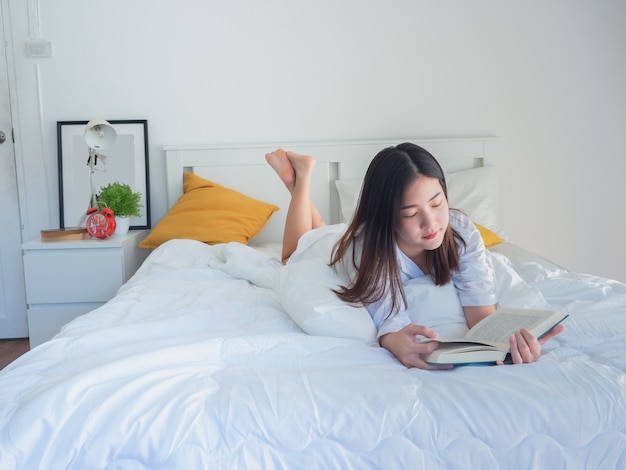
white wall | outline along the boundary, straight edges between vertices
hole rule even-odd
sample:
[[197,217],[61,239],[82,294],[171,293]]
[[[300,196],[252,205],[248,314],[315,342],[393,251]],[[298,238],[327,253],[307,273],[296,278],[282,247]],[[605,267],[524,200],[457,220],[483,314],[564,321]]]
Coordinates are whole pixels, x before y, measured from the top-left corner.
[[[423,0],[323,0],[309,3],[290,0],[240,1],[70,0],[9,0],[15,36],[18,147],[21,170],[25,238],[36,238],[41,228],[58,227],[56,121],[66,120],[146,118],[149,122],[153,223],[165,213],[163,144],[390,138],[417,136],[496,134],[501,137],[499,169],[501,224],[513,240],[571,269],[626,281],[625,218],[626,186],[621,181],[626,172],[626,3],[621,0],[465,0],[438,2]],[[53,59],[25,58],[24,41],[39,34],[54,45]]]

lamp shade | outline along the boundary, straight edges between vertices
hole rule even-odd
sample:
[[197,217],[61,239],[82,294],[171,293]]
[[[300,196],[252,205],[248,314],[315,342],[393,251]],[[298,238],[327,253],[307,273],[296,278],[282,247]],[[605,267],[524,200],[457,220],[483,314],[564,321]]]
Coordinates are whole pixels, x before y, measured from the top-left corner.
[[93,119],[87,123],[85,130],[85,140],[89,148],[100,150],[108,147],[114,143],[116,138],[116,131],[110,123],[102,119]]

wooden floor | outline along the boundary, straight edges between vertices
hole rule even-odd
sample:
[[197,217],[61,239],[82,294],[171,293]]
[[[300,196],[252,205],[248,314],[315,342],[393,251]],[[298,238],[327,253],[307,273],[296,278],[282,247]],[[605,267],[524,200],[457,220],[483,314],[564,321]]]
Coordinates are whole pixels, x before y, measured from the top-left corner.
[[30,349],[29,339],[0,339],[0,369],[2,369],[26,352]]

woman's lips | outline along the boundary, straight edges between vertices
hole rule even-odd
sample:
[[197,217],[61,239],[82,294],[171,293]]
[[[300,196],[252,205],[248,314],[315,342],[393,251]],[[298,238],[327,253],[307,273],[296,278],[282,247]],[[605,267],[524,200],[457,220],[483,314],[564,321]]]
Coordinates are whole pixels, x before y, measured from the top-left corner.
[[438,233],[439,232],[434,232],[426,236],[424,236],[425,239],[430,240],[431,240],[437,237]]

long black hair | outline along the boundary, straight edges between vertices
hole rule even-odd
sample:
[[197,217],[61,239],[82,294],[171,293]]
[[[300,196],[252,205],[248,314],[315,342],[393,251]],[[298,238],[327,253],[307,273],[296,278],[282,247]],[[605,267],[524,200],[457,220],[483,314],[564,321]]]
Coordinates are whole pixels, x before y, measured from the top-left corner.
[[[400,297],[406,307],[406,298],[402,284],[396,252],[397,226],[404,194],[408,186],[420,175],[438,179],[447,200],[447,189],[444,172],[435,157],[422,147],[411,143],[403,143],[380,151],[371,162],[366,173],[355,213],[344,234],[334,247],[330,263],[332,267],[343,259],[354,266],[358,275],[350,286],[342,286],[335,292],[345,302],[369,304],[378,302],[389,293],[392,299],[392,308],[390,315],[400,309]],[[459,234],[448,225],[441,245],[437,249],[426,251],[426,265],[428,273],[436,285],[446,285],[451,279],[451,271],[459,269],[458,243],[465,244]],[[355,252],[357,238],[363,241],[361,254]]]

